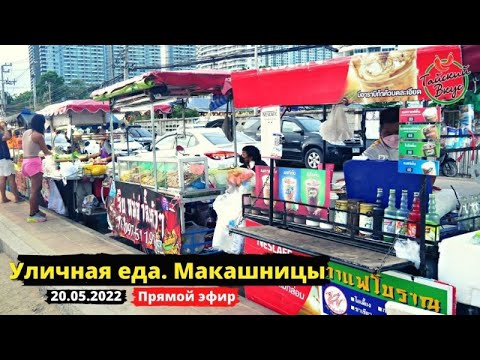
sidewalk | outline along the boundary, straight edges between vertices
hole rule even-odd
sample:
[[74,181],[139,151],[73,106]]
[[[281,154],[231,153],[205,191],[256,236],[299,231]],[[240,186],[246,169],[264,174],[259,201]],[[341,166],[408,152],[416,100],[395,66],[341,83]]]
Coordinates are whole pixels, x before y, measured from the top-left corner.
[[[79,224],[45,209],[41,209],[48,214],[48,221],[43,223],[26,223],[28,212],[28,201],[16,204],[12,202],[0,205],[0,251],[6,254],[10,259],[15,260],[19,254],[57,255],[74,254],[93,254],[97,253],[116,254],[142,254],[141,252]],[[128,301],[121,305],[83,305],[61,304],[60,309],[65,314],[132,315],[272,315],[276,313],[240,296],[240,303],[231,308],[217,307],[136,307],[130,303],[132,299],[131,295],[133,287],[123,287],[115,286],[116,289],[127,289]],[[40,292],[44,294],[46,290],[53,287],[39,287]],[[68,287],[86,289],[91,287]]]

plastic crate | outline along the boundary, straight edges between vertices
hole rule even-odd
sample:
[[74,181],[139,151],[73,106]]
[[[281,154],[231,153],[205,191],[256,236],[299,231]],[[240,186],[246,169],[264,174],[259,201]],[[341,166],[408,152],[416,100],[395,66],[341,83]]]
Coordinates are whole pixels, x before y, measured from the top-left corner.
[[193,222],[188,222],[185,224],[186,230],[182,236],[182,243],[181,254],[185,255],[190,254],[199,254],[207,247],[211,247],[211,241],[206,240],[207,235],[213,232],[213,229],[206,227],[200,226]]

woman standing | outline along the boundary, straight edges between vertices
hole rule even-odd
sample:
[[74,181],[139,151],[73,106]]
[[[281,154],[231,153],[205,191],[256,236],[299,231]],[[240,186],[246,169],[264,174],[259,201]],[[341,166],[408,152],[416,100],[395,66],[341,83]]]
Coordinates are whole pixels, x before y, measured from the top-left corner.
[[261,159],[261,154],[258,148],[249,144],[242,149],[242,155],[240,161],[244,164],[240,166],[240,167],[249,169],[253,171],[255,171],[255,167],[256,165],[263,166],[269,166]]
[[30,215],[27,219],[27,222],[42,222],[46,221],[46,214],[39,210],[39,195],[42,186],[43,176],[42,161],[39,155],[40,151],[43,151],[44,155],[52,155],[45,143],[44,133],[45,129],[45,116],[36,113],[31,120],[31,129],[24,132],[22,142],[23,153],[22,174],[30,179],[31,183],[30,204]]
[[7,125],[4,121],[0,121],[0,203],[6,203],[10,201],[6,196],[6,188],[7,180],[9,181],[11,190],[14,196],[15,202],[19,202],[19,196],[15,180],[15,170],[14,165],[11,159],[10,150],[8,147],[7,141],[11,139],[11,132],[7,129]]

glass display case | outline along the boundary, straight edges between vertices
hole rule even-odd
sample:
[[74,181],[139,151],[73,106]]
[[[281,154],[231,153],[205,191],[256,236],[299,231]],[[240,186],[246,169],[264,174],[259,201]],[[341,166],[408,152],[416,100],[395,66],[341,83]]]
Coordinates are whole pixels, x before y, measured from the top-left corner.
[[[156,161],[157,181],[158,189],[183,195],[190,194],[202,193],[210,191],[208,183],[208,165],[206,157],[193,156],[195,157],[167,158],[157,157]],[[119,181],[138,184],[146,187],[155,188],[155,180],[154,167],[152,155],[144,157],[137,156],[133,157],[122,157],[118,159]]]

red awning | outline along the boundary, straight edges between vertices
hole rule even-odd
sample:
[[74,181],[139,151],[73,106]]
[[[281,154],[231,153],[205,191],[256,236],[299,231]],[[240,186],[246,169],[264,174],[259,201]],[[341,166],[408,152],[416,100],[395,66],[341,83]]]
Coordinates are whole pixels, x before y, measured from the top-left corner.
[[109,102],[101,102],[90,100],[69,100],[61,103],[53,104],[46,107],[40,111],[37,112],[46,116],[51,116],[65,114],[70,110],[76,113],[82,112],[87,111],[85,112],[95,113],[99,111],[109,112]]
[[[435,46],[382,53],[375,53],[334,59],[320,63],[265,69],[233,72],[231,77],[235,108],[282,105],[286,106],[297,105],[320,105],[340,103],[344,97],[350,101],[365,104],[377,102],[428,100],[435,97],[444,104],[454,101],[456,96],[460,96],[464,88],[464,82],[462,53],[459,45],[448,45],[446,46]],[[472,66],[475,62],[476,51],[472,49],[466,60]],[[441,88],[436,87],[441,83]],[[452,96],[452,88],[455,92]]]

